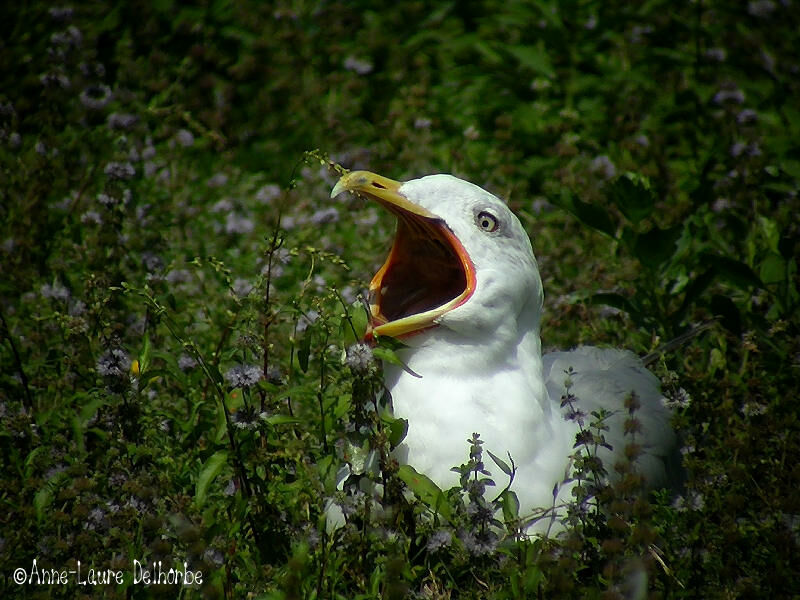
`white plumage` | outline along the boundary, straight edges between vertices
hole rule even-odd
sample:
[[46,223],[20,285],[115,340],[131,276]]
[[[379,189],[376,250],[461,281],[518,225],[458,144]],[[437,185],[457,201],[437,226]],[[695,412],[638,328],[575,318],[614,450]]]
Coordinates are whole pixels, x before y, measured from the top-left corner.
[[[664,461],[674,449],[675,442],[657,380],[631,352],[587,347],[541,356],[540,326],[543,302],[542,284],[530,240],[519,221],[502,201],[479,187],[449,175],[433,175],[402,184],[364,171],[346,174],[334,188],[332,196],[348,189],[375,199],[399,217],[393,250],[372,282],[372,322],[368,336],[388,335],[400,338],[408,346],[398,353],[408,368],[384,364],[385,385],[391,393],[395,415],[409,420],[408,434],[396,451],[397,457],[428,476],[444,490],[458,484],[458,475],[450,469],[467,461],[469,436],[478,431],[486,449],[504,459],[509,452],[518,469],[512,488],[520,502],[520,515],[530,515],[571,500],[570,461],[579,425],[564,418],[561,400],[570,366],[571,391],[577,398],[578,407],[588,415],[601,407],[612,413],[606,439],[613,449],[600,451],[609,473],[624,451],[623,423],[628,416],[624,398],[634,391],[642,404],[636,415],[642,427],[635,440],[645,448],[637,466],[651,487],[667,483]],[[559,530],[558,511],[551,518],[538,520],[529,530],[553,533]],[[487,497],[500,490],[487,490]]]

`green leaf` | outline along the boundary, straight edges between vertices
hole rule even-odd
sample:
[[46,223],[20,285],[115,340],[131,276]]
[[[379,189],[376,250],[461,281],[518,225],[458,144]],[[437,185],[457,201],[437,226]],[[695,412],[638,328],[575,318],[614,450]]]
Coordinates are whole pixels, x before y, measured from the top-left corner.
[[149,335],[145,335],[142,349],[139,355],[139,373],[144,374],[149,368],[151,356],[151,343]]
[[410,369],[397,355],[393,349],[379,346],[373,349],[373,354],[377,359],[402,367],[405,371],[414,376],[419,378],[421,376]]
[[396,354],[393,350],[387,348],[377,347],[373,349],[373,355],[378,359],[399,366],[403,366],[403,362]]
[[715,269],[709,268],[689,282],[684,289],[684,298],[680,306],[672,316],[675,320],[680,320],[690,306],[708,287],[715,277]]
[[165,379],[169,379],[174,378],[172,372],[166,369],[150,369],[146,371],[142,371],[143,374],[140,376],[139,385],[140,389],[144,389],[151,381],[160,377],[164,377]]
[[214,442],[217,444],[221,443],[223,439],[227,436],[228,431],[228,427],[225,410],[224,406],[220,403],[217,403],[217,410],[215,411],[216,423],[216,432],[214,436]]
[[699,257],[701,262],[713,267],[717,275],[740,288],[740,289],[747,290],[754,287],[759,288],[763,287],[762,282],[749,266],[739,261],[725,256],[717,255],[707,252],[703,252]]
[[348,313],[349,316],[342,316],[340,324],[340,334],[346,347],[359,342],[364,338],[366,331],[368,322],[368,318],[364,310],[362,310],[360,305],[354,305]]
[[498,457],[492,452],[487,450],[488,454],[495,463],[504,473],[510,477],[512,476],[512,470],[510,466],[504,461]]
[[206,361],[205,362],[209,374],[212,379],[212,382],[219,386],[224,386],[224,380],[217,366]]
[[300,422],[300,419],[288,415],[276,414],[278,415],[273,415],[267,418],[265,421],[271,425],[295,424]]
[[100,407],[107,403],[107,399],[103,397],[98,396],[89,399],[81,408],[80,412],[72,417],[72,423],[71,421],[73,435],[80,454],[85,453],[85,447],[84,438],[86,426],[96,413]]
[[772,252],[777,253],[779,250],[780,232],[775,221],[763,216],[758,216],[758,222],[760,226],[762,235],[766,241],[768,247]]
[[37,520],[40,522],[43,520],[46,510],[51,504],[56,491],[68,477],[66,472],[62,471],[57,473],[43,484],[34,496],[33,503]]
[[676,243],[682,231],[683,226],[679,224],[666,229],[655,227],[651,230],[645,233],[637,235],[634,245],[634,252],[642,264],[648,268],[655,269],[668,262],[675,252],[676,248]]
[[519,516],[520,503],[515,492],[508,489],[503,491],[499,498],[501,503],[505,522],[508,523],[517,520]]
[[32,463],[39,454],[47,450],[47,446],[37,446],[28,454],[24,462],[24,475],[26,479],[31,477],[35,467]]
[[520,65],[546,77],[553,78],[555,75],[549,56],[541,41],[537,46],[523,45],[510,46],[506,49],[519,61]]
[[608,198],[623,214],[634,225],[651,214],[655,203],[655,196],[649,185],[649,180],[634,173],[625,173],[606,186],[606,194]]
[[408,419],[397,418],[395,419],[385,420],[389,430],[388,440],[392,449],[399,445],[406,436],[408,431]]
[[769,253],[761,263],[759,269],[759,275],[762,282],[766,285],[781,283],[786,280],[786,262],[783,257],[775,253]]
[[556,201],[557,204],[570,212],[584,224],[610,237],[615,237],[616,228],[610,218],[607,211],[601,207],[584,202],[573,193],[565,190]]
[[207,459],[198,476],[196,483],[195,502],[199,508],[204,504],[209,486],[220,472],[227,462],[228,454],[227,450],[221,450],[216,452]]
[[417,472],[414,468],[409,465],[401,465],[398,471],[398,476],[419,499],[436,513],[445,518],[448,522],[452,522],[451,508],[444,493],[432,480],[425,475]]
[[732,333],[737,336],[741,335],[742,329],[740,312],[732,300],[726,296],[716,294],[711,298],[710,308],[713,314],[721,317],[721,324]]
[[306,330],[300,340],[298,351],[298,363],[302,372],[307,372],[309,364],[310,349],[311,341],[311,331]]
[[343,449],[346,457],[351,466],[353,473],[358,474],[377,475],[379,470],[378,467],[378,454],[376,449],[371,447],[369,440],[365,440],[360,446],[351,443],[345,439],[345,446]]
[[784,172],[790,176],[795,179],[800,179],[800,161],[789,159],[784,159],[781,164],[781,167]]

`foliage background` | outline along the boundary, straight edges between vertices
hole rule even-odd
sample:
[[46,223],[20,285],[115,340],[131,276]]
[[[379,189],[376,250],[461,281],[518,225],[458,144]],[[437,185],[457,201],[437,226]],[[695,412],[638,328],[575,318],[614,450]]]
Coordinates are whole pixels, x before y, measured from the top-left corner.
[[[703,597],[797,597],[799,434],[796,399],[800,359],[797,276],[800,169],[800,15],[794,2],[494,2],[205,2],[4,3],[0,9],[0,365],[0,594],[4,597],[175,597],[175,588],[152,586],[18,586],[11,577],[17,567],[91,565],[130,571],[130,560],[188,562],[205,574],[203,587],[182,590],[184,597]],[[680,499],[657,498],[616,529],[604,523],[558,542],[509,542],[479,557],[457,540],[437,550],[425,502],[406,502],[402,520],[364,516],[336,534],[325,533],[322,519],[359,400],[374,382],[341,359],[351,340],[340,322],[388,249],[393,221],[358,198],[327,198],[337,174],[312,148],[321,148],[346,168],[366,168],[400,180],[440,171],[460,175],[508,199],[531,234],[548,294],[543,332],[545,348],[607,343],[645,353],[691,326],[717,316],[714,326],[655,364],[667,394],[684,401],[677,418],[689,481]],[[373,421],[365,447],[381,447],[382,425]]]

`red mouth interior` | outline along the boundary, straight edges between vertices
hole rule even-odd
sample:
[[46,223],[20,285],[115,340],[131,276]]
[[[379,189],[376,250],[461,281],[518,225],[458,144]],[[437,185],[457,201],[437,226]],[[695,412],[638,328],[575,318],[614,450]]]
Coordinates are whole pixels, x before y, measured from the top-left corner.
[[375,318],[380,323],[392,321],[438,308],[460,296],[467,290],[467,274],[457,251],[449,239],[446,225],[441,221],[398,212],[398,225],[392,249],[382,269],[378,272],[373,280],[374,303],[377,307]]

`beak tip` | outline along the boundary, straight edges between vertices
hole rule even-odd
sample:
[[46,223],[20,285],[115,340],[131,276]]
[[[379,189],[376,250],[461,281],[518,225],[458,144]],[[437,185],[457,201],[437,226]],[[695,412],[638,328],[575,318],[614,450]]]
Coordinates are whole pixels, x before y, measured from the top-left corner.
[[341,178],[335,185],[331,191],[330,194],[330,198],[334,198],[344,191],[345,191],[345,184],[344,186]]

